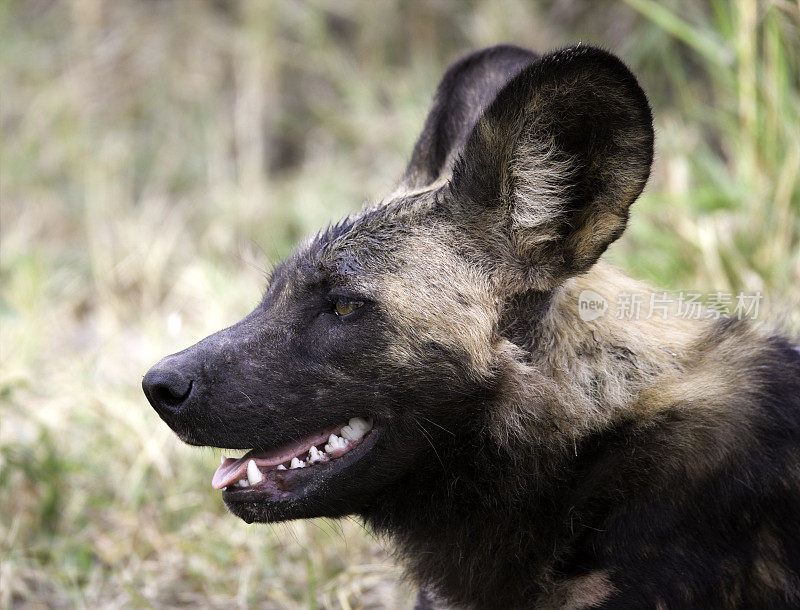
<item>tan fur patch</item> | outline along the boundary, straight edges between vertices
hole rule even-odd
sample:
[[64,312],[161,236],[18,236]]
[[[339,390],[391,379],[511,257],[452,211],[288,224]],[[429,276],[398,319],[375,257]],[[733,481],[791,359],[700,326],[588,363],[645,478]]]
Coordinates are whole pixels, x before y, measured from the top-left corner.
[[[619,294],[649,294],[653,292],[646,286],[627,277],[606,263],[600,262],[585,274],[567,281],[557,291],[553,303],[539,325],[539,341],[534,347],[530,363],[512,362],[513,350],[498,356],[520,390],[517,398],[496,406],[501,410],[493,420],[493,431],[501,442],[514,437],[525,442],[536,440],[555,444],[559,437],[566,448],[588,433],[605,428],[615,421],[634,418],[641,421],[663,410],[677,407],[692,410],[712,428],[698,426],[697,438],[686,438],[687,448],[706,442],[713,436],[717,445],[700,452],[694,467],[701,469],[731,449],[737,436],[735,427],[745,425],[753,396],[759,391],[755,375],[745,375],[765,346],[762,332],[751,326],[743,325],[714,338],[714,322],[708,319],[688,319],[677,314],[674,303],[668,307],[665,318],[659,315],[629,319],[619,317],[613,307]],[[605,315],[593,320],[581,320],[578,307],[579,297],[583,290],[590,290],[602,296],[611,305]],[[539,422],[552,422],[559,432],[535,440],[537,430],[546,427]]]
[[760,556],[753,561],[753,579],[759,582],[767,589],[783,591],[787,600],[800,602],[800,579],[786,569],[788,563],[782,551],[782,543],[769,528],[763,527],[759,533],[759,548]]
[[559,585],[555,593],[544,604],[544,608],[548,609],[571,610],[577,610],[593,608],[602,604],[616,589],[611,582],[609,570],[599,570],[580,577],[571,579]]
[[393,360],[399,362],[413,361],[421,347],[431,342],[452,349],[468,358],[474,373],[479,376],[487,376],[493,360],[493,347],[498,319],[498,308],[488,279],[451,250],[447,236],[429,228],[415,233],[408,238],[398,252],[398,258],[406,263],[395,273],[389,273],[380,278],[380,293],[387,313],[401,332],[395,345],[391,346]]
[[[579,300],[582,291],[591,290],[613,304],[621,293],[646,293],[648,289],[604,263],[598,263],[588,273],[568,281],[556,291],[553,302],[543,319],[539,321],[538,343],[533,347],[532,362],[526,365],[516,364],[517,384],[524,388],[537,388],[547,412],[538,414],[540,419],[551,418],[563,435],[563,442],[571,444],[589,431],[604,428],[616,419],[631,415],[639,406],[638,397],[662,375],[680,371],[707,322],[684,320],[674,316],[632,319],[619,319],[612,309],[593,321],[580,319]],[[512,413],[515,409],[530,410],[530,396],[521,396],[518,403],[509,402],[501,406],[505,412],[497,418],[498,425],[509,426],[513,422],[524,422],[537,414]],[[497,430],[500,437],[529,434],[530,430]]]

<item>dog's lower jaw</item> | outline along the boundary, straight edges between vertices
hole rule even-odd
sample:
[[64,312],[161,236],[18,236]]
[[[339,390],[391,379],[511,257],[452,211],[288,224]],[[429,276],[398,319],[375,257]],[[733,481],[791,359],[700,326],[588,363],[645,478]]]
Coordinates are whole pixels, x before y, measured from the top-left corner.
[[381,485],[379,461],[384,450],[379,444],[385,432],[377,425],[359,441],[353,449],[330,461],[312,464],[307,467],[270,472],[271,478],[277,480],[277,485],[265,487],[264,483],[244,488],[231,486],[223,491],[222,497],[229,511],[246,522],[272,522],[321,517],[337,518],[356,513],[376,492]]

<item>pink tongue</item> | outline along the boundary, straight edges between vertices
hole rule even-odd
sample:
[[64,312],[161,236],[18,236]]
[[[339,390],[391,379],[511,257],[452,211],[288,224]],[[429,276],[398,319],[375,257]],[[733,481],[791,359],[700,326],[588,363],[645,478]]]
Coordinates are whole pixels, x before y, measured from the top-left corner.
[[305,439],[284,444],[272,450],[259,452],[251,451],[240,459],[227,458],[219,467],[214,474],[212,484],[212,489],[221,489],[245,477],[249,460],[254,460],[260,470],[273,468],[294,458],[306,454],[311,447],[325,442],[331,434],[338,434],[342,431],[343,424],[319,432]]

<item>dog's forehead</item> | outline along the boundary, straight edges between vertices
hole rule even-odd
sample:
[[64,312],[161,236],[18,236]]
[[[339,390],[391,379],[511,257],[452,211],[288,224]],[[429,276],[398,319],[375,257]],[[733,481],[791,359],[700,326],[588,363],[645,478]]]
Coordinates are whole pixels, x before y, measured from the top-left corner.
[[435,195],[433,190],[399,195],[351,216],[336,224],[330,226],[315,237],[304,250],[301,265],[330,275],[345,278],[362,276],[366,274],[382,274],[396,271],[404,262],[398,255],[412,238],[430,224],[432,211],[435,204]]

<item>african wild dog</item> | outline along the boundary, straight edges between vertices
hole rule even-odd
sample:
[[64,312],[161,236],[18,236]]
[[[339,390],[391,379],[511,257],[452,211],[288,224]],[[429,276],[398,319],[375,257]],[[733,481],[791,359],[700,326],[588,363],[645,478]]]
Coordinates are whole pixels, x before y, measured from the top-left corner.
[[628,210],[648,179],[653,152],[653,131],[648,101],[631,73],[616,57],[582,44],[541,56],[506,45],[465,56],[446,72],[401,184],[389,198],[321,232],[275,269],[262,303],[242,321],[155,365],[143,380],[145,394],[161,416],[187,444],[254,449],[242,459],[224,461],[213,479],[230,511],[248,522],[357,514],[376,531],[392,537],[411,574],[428,593],[419,597],[421,607],[433,600],[466,607],[625,608],[799,607],[800,603],[800,356],[785,339],[734,319],[693,321],[674,316],[622,320],[608,314],[586,322],[578,315],[578,294],[589,289],[610,300],[641,287],[597,259],[625,228]]

